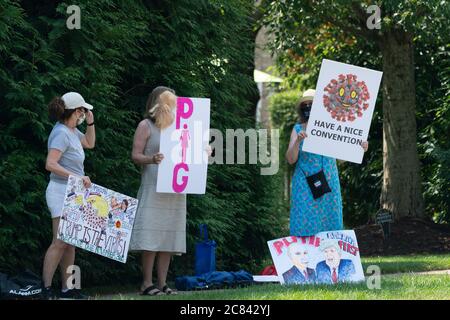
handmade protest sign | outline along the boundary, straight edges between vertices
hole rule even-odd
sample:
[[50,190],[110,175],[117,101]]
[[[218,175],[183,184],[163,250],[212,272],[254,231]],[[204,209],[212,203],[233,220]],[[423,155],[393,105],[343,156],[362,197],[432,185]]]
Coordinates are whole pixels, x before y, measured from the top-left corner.
[[364,152],[360,144],[367,140],[369,130],[381,79],[382,72],[347,64],[323,59],[310,116],[306,129],[307,137],[304,141],[302,150],[309,152],[358,163],[362,162]]
[[161,131],[160,140],[160,152],[164,155],[164,159],[158,166],[157,186],[156,191],[166,193],[204,194],[206,189],[206,184],[208,160],[208,154],[207,149],[209,141],[210,111],[210,99],[204,98],[196,98],[178,97],[175,112],[175,120],[172,125]]
[[88,189],[84,187],[82,179],[74,176],[69,176],[65,197],[62,215],[60,221],[57,235],[60,240],[75,246],[120,262],[125,263],[127,259],[128,249],[135,217],[136,210],[138,205],[138,200],[95,184]]
[[356,236],[353,230],[342,230],[338,231],[328,231],[319,233],[313,236],[301,237],[291,236],[269,241],[268,244],[272,258],[276,268],[279,280],[281,284],[334,284],[346,282],[355,282],[364,281],[364,273],[362,268]]

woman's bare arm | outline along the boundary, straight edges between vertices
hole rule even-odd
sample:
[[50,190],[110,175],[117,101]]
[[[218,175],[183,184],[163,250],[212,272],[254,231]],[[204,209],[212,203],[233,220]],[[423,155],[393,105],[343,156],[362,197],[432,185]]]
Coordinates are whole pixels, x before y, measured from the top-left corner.
[[148,156],[144,154],[145,145],[150,136],[150,132],[149,127],[145,119],[139,123],[134,136],[132,154],[132,159],[135,164],[143,165],[155,163],[153,161],[153,156]]
[[299,150],[299,146],[302,140],[306,137],[306,133],[303,131],[297,133],[294,127],[291,133],[291,135],[289,145],[286,154],[286,158],[289,164],[291,164],[291,165],[296,163],[298,159]]

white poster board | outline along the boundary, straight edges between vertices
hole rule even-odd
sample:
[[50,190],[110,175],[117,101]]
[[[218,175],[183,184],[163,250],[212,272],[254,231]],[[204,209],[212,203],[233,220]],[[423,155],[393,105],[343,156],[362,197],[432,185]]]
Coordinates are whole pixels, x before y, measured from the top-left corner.
[[138,200],[95,184],[88,189],[84,187],[82,179],[74,176],[69,176],[65,197],[62,215],[60,221],[57,235],[58,239],[77,247],[106,257],[124,263],[126,262],[133,225],[138,204]]
[[290,236],[269,241],[268,242],[269,249],[281,284],[334,284],[346,282],[355,282],[364,281],[364,273],[362,268],[356,236],[353,230],[341,230],[337,231],[330,231],[318,233],[314,236],[302,237]]
[[207,149],[209,142],[210,112],[210,99],[204,98],[196,98],[178,97],[175,112],[175,120],[171,126],[161,131],[160,142],[160,152],[165,156],[158,167],[157,187],[156,191],[164,193],[204,194],[206,190],[206,184],[208,160],[208,153]]
[[310,116],[306,130],[307,136],[304,141],[302,150],[308,152],[357,163],[362,162],[364,152],[360,144],[367,140],[376,100],[382,75],[382,72],[347,64],[323,59]]

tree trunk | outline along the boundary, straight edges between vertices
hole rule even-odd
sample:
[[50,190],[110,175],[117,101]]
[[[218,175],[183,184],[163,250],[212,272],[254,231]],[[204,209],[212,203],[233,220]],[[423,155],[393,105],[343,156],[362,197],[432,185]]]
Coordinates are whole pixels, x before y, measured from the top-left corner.
[[414,62],[412,36],[403,31],[391,30],[384,34],[381,44],[383,59],[383,162],[384,171],[382,190],[380,200],[382,208],[390,210],[397,221],[400,217],[423,217],[424,213],[421,189],[420,167],[417,148],[415,108],[416,104],[415,95]]

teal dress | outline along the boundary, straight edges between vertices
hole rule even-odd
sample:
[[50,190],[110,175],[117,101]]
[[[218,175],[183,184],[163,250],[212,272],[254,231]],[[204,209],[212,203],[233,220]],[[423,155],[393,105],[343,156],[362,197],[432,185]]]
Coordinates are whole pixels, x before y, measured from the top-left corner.
[[[294,236],[311,236],[323,231],[339,230],[343,230],[342,200],[337,166],[334,158],[319,155],[302,151],[303,141],[301,141],[299,149],[299,153],[292,181],[292,190],[290,212],[290,234]],[[332,191],[315,200],[307,183],[306,177],[319,172],[322,168],[331,190]],[[298,134],[302,129],[302,124],[296,124],[294,127]]]

